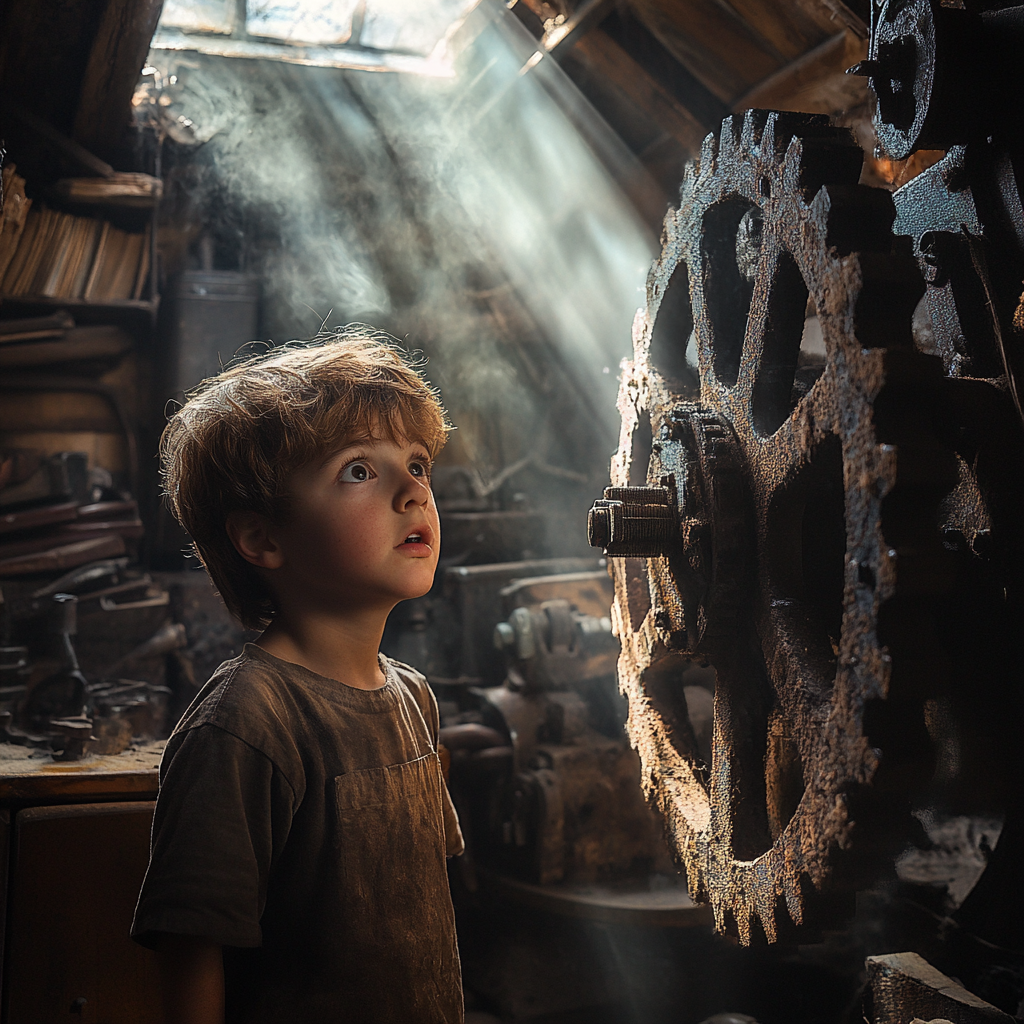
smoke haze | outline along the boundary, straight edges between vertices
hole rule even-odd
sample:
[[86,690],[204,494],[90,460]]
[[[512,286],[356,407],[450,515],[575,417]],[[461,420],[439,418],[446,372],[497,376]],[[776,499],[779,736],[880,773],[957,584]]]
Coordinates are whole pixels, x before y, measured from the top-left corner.
[[[619,360],[630,350],[630,329],[656,242],[616,183],[636,168],[632,158],[548,55],[538,60],[535,41],[497,0],[484,0],[451,41],[455,73],[450,77],[346,71],[172,50],[152,50],[150,81],[161,87],[160,121],[171,130],[167,151],[169,267],[194,262],[198,236],[211,235],[219,268],[244,270],[260,278],[263,291],[262,334],[280,341],[358,319],[386,329],[430,356],[429,375],[441,388],[461,434],[459,444],[485,480],[525,456],[583,479],[603,480],[617,433],[616,378]],[[540,489],[551,489],[556,478],[548,473]]]

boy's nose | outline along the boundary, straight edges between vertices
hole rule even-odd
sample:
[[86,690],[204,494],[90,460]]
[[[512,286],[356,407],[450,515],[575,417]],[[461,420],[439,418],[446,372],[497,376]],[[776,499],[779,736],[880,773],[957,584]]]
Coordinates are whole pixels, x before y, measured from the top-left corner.
[[402,511],[414,505],[425,505],[429,502],[430,491],[425,482],[411,474],[406,474],[401,486],[395,496],[395,510]]

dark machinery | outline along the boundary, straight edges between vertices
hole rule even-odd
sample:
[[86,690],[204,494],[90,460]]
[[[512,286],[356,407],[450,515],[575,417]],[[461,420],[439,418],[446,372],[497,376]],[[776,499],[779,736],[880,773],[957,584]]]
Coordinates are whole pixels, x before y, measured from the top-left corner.
[[[558,573],[570,563],[551,560],[448,569],[446,593],[432,612],[435,620],[443,608],[459,610],[464,643],[459,664],[477,664],[483,676],[468,682],[431,676],[442,710],[441,740],[452,753],[451,784],[470,849],[460,868],[473,888],[481,875],[507,894],[571,913],[584,899],[589,913],[598,914],[611,897],[617,912],[631,914],[637,921],[699,915],[677,883],[656,822],[637,787],[638,761],[623,732],[624,703],[615,688],[614,673],[619,650],[608,616],[612,583],[603,567]],[[710,726],[710,695],[707,690],[691,684],[689,700]],[[466,648],[485,643],[501,660],[491,665]],[[480,606],[491,608],[486,636]],[[556,572],[523,576],[534,566]]]
[[[1020,673],[1012,641],[1021,617],[1021,374],[1024,370],[1024,232],[1020,122],[1024,7],[979,14],[921,0],[873,2],[869,59],[852,71],[869,75],[878,98],[877,135],[894,159],[922,146],[947,148],[946,157],[895,194],[858,185],[863,155],[850,133],[817,116],[754,111],[728,118],[687,170],[634,327],[634,359],[624,367],[619,403],[623,427],[609,487],[590,513],[591,541],[613,559],[619,683],[629,700],[628,731],[641,757],[643,788],[660,811],[695,900],[712,903],[718,928],[774,941],[797,925],[836,923],[852,910],[852,896],[905,841],[914,800],[991,801],[1008,817],[1001,848],[1012,849],[1022,775],[1007,723],[1020,722]],[[681,685],[693,660],[711,663],[717,674],[710,759],[699,748]]]
[[[509,737],[507,764],[497,779],[490,771],[474,772],[472,761],[461,762],[455,775],[475,826],[478,856],[513,877],[544,884],[562,882],[589,883],[670,868],[653,819],[636,789],[637,757],[624,741],[621,709],[614,690],[614,670],[618,647],[605,612],[610,596],[606,574],[597,572],[521,580],[502,591],[511,613],[495,630],[494,644],[506,653],[508,668],[502,685],[478,690],[485,719]],[[500,748],[489,752],[492,765]]]

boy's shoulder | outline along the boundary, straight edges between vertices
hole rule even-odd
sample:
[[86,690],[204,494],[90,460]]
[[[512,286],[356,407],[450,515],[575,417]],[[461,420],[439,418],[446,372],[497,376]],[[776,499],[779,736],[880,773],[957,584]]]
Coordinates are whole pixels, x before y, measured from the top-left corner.
[[271,714],[286,696],[289,686],[288,674],[284,661],[278,666],[259,656],[259,648],[247,643],[239,655],[222,663],[195,697],[175,728],[176,733],[207,724],[228,728],[232,726],[242,726]]
[[383,712],[396,708],[411,697],[429,725],[436,729],[438,723],[436,702],[424,676],[409,665],[381,656],[391,685],[376,691],[357,690],[320,677],[303,668],[270,655],[254,644],[246,644],[239,656],[222,663],[196,697],[174,729],[176,735],[203,725],[212,725],[231,733],[257,749],[274,750],[280,747],[283,738],[301,743],[305,732],[328,720],[334,725],[352,713]]
[[276,665],[251,644],[247,644],[238,656],[222,663],[200,690],[175,727],[168,742],[168,753],[175,751],[188,733],[205,726],[211,726],[234,737],[267,757],[290,777],[293,773],[297,747],[302,744],[310,715],[308,708],[302,708],[299,693],[284,661]]
[[422,694],[429,695],[431,692],[426,678],[422,672],[407,664],[382,654],[381,661],[392,670],[397,679],[416,695]]
[[408,691],[417,704],[428,726],[435,734],[439,726],[439,716],[437,702],[426,678],[420,671],[409,665],[382,654],[381,659],[391,671],[392,676]]

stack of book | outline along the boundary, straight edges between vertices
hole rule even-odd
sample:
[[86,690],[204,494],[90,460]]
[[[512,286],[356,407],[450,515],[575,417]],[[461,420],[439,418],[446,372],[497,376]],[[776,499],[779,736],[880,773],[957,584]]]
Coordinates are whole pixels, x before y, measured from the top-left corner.
[[16,174],[16,168],[13,164],[2,168],[2,183],[3,205],[0,211],[0,281],[3,276],[17,249],[32,202],[25,194],[25,180]]
[[149,270],[150,255],[149,228],[143,233],[125,232],[104,221],[41,208],[29,214],[13,254],[0,281],[0,292],[11,297],[30,297],[35,296],[103,302],[141,298]]

